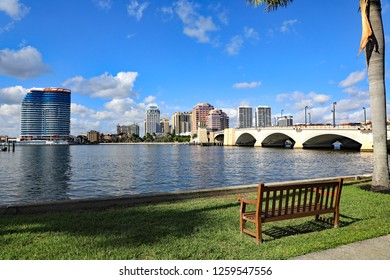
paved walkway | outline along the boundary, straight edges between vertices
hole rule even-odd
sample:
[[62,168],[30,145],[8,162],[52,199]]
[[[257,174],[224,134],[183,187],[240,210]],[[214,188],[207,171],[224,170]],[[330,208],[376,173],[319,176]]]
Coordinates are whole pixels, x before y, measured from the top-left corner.
[[336,248],[330,249],[323,251],[312,253],[294,258],[294,260],[390,260],[390,235],[386,235],[381,237],[370,239],[341,246]]

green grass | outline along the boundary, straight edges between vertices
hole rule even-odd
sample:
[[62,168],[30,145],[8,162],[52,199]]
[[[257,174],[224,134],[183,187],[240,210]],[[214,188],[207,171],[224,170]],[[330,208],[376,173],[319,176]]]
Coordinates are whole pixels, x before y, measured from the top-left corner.
[[0,216],[0,259],[74,259],[187,259],[287,259],[292,257],[390,233],[390,195],[364,191],[358,185],[343,187],[341,202],[341,228],[335,229],[323,223],[314,221],[313,217],[264,224],[265,242],[256,246],[254,239],[247,235],[241,235],[239,231],[239,206],[235,195],[194,199],[175,202],[95,210],[72,211],[67,213],[55,213]]

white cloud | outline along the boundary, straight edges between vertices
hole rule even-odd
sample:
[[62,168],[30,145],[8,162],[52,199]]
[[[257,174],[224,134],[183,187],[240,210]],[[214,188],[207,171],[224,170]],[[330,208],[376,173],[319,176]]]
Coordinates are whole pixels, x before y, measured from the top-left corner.
[[138,76],[138,72],[119,72],[115,77],[107,72],[99,76],[86,79],[81,76],[79,76],[69,79],[63,83],[65,87],[69,87],[72,91],[76,92],[93,97],[104,98],[120,98],[132,96],[137,96],[133,91],[135,81]]
[[178,0],[174,5],[174,10],[184,25],[183,29],[183,33],[192,38],[195,38],[198,42],[203,43],[208,43],[212,42],[210,37],[210,33],[219,29],[214,23],[211,17],[206,17],[202,15],[197,12],[199,5],[190,2],[186,0]]
[[90,116],[90,115],[94,114],[94,110],[90,109],[85,106],[80,104],[72,103],[71,106],[71,110],[72,114],[78,115],[82,117]]
[[2,104],[4,105],[0,105],[0,121],[1,135],[7,135],[12,137],[16,137],[20,135],[20,105],[18,104],[8,105],[10,104]]
[[295,24],[299,22],[298,21],[297,19],[292,19],[294,20],[287,20],[283,22],[281,28],[280,26],[280,31],[283,33],[290,31],[290,28],[295,25]]
[[103,10],[107,10],[111,9],[112,5],[112,0],[95,0],[93,1],[96,6]]
[[6,49],[0,50],[0,74],[2,74],[18,78],[28,78],[35,77],[48,72],[50,68],[42,62],[42,58],[40,52],[36,49],[30,46],[26,46],[21,49],[16,51],[14,50]]
[[259,39],[259,34],[252,28],[245,27],[243,35],[237,35],[231,38],[230,41],[225,47],[226,52],[230,55],[236,55],[239,53],[245,42],[247,40],[255,41]]
[[144,101],[146,103],[150,103],[154,102],[156,98],[153,96],[149,96],[145,98]]
[[356,84],[364,79],[366,75],[366,71],[364,70],[360,71],[358,71],[350,73],[346,79],[342,80],[339,84],[340,87],[350,87]]
[[135,17],[137,21],[140,21],[142,19],[144,10],[150,5],[148,4],[150,3],[146,2],[139,4],[137,0],[133,0],[129,3],[131,4],[128,4],[127,9],[129,15]]
[[253,82],[245,82],[237,83],[233,84],[233,88],[240,89],[244,89],[255,88],[261,86],[261,82],[259,81],[255,81]]
[[12,87],[4,88],[0,89],[0,104],[20,104],[25,94],[27,93],[28,89],[25,88],[21,86],[16,86]]
[[244,29],[244,34],[245,38],[254,40],[258,40],[259,39],[259,35],[258,32],[256,32],[254,28],[250,28],[246,27]]
[[230,55],[237,55],[240,51],[244,43],[244,39],[239,35],[232,37],[230,41],[226,46],[226,52]]
[[4,12],[13,19],[15,20],[19,20],[22,18],[29,12],[30,8],[21,3],[19,3],[19,0],[1,0],[0,3],[0,11]]

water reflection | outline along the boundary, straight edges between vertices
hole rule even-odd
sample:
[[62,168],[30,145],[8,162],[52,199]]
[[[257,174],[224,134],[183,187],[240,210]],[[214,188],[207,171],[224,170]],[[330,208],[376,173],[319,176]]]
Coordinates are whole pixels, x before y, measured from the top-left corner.
[[17,200],[21,202],[43,201],[54,200],[63,200],[68,198],[68,191],[69,181],[71,176],[70,153],[68,146],[55,147],[45,146],[41,146],[29,147],[17,147],[15,153],[10,153],[0,156],[1,166],[1,181],[5,178],[0,191],[0,197],[4,202]]
[[0,153],[0,204],[53,200],[101,197],[156,192],[170,192],[182,190],[252,184],[260,182],[268,182],[372,173],[372,153],[363,153],[347,151],[330,151],[235,147],[204,147],[185,145],[99,145],[81,146],[31,146],[17,147],[15,153]]

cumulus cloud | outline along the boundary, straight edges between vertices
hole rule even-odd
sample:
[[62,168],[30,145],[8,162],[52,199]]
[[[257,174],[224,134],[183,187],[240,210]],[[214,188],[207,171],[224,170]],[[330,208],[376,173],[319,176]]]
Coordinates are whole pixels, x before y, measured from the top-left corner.
[[90,109],[85,106],[80,104],[72,103],[71,106],[71,110],[72,114],[78,115],[82,117],[90,116],[90,115],[94,114],[94,110]]
[[218,27],[214,24],[213,19],[209,16],[207,17],[200,14],[197,10],[200,6],[198,4],[192,3],[186,0],[178,0],[174,5],[174,10],[184,25],[183,29],[183,33],[191,38],[195,38],[198,42],[203,43],[208,43],[212,42],[210,37],[210,33],[218,30]]
[[42,58],[40,52],[36,49],[30,46],[26,46],[19,50],[14,50],[6,49],[0,50],[0,73],[9,76],[19,78],[29,78],[38,76],[48,72],[50,67],[43,63]]
[[248,89],[255,88],[261,86],[261,82],[259,81],[254,81],[252,82],[245,82],[237,83],[233,84],[233,88],[240,89]]
[[144,10],[150,5],[148,4],[150,3],[146,2],[139,4],[137,0],[133,0],[129,3],[131,4],[128,4],[127,9],[129,16],[131,16],[135,17],[137,21],[140,21],[142,19]]
[[19,3],[19,0],[3,0],[1,1],[0,2],[0,11],[4,12],[13,19],[15,20],[19,20],[22,18],[29,12],[30,8],[21,3]]
[[28,89],[25,88],[21,86],[12,86],[14,87],[9,87],[0,89],[0,104],[20,104],[25,94],[27,93]]
[[358,71],[350,73],[346,78],[339,83],[339,86],[342,87],[349,87],[353,86],[364,79],[366,76],[366,70],[361,70],[363,71]]
[[323,105],[329,101],[330,100],[330,96],[329,95],[321,94],[314,92],[310,92],[306,94],[304,92],[298,91],[294,91],[290,93],[286,93],[278,94],[276,98],[277,101],[282,103],[283,102],[288,102],[286,107],[290,109],[297,110],[302,110],[305,106],[312,107],[319,105]]
[[120,72],[115,76],[113,76],[107,72],[99,76],[87,79],[81,76],[77,76],[67,80],[63,84],[65,87],[69,87],[72,91],[76,92],[93,97],[104,98],[120,98],[132,96],[137,96],[133,91],[135,81],[138,76],[138,72]]
[[0,104],[0,112],[1,134],[3,135],[7,135],[12,137],[16,137],[20,135],[20,105],[18,104]]

